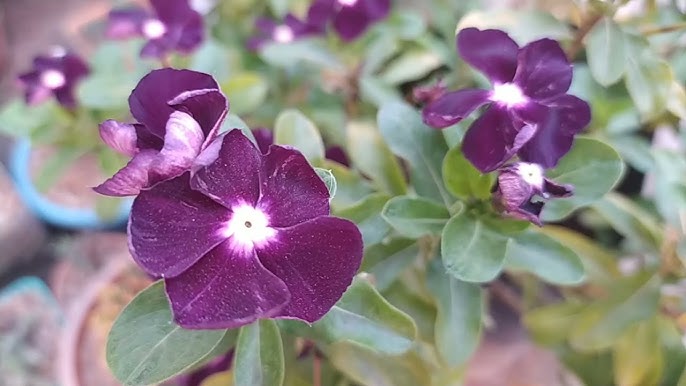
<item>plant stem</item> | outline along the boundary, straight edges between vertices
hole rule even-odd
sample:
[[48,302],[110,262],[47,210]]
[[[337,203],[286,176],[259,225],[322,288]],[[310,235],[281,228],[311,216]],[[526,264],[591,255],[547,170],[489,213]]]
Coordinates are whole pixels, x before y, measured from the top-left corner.
[[317,352],[315,347],[313,358],[313,386],[321,386],[321,359]]
[[596,13],[587,18],[586,20],[581,23],[567,52],[567,56],[570,61],[573,61],[582,49],[583,47],[583,40],[593,27],[602,19],[603,15],[599,13]]

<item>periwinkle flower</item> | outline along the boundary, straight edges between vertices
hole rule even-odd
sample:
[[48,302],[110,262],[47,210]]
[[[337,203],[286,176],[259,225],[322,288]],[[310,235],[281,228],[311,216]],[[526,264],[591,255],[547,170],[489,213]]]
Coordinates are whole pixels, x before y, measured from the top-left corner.
[[487,106],[482,115],[472,123],[465,135],[462,146],[466,158],[482,172],[489,172],[501,166],[516,154],[524,161],[538,164],[545,168],[554,167],[562,156],[570,150],[575,135],[587,126],[591,118],[589,105],[584,101],[567,93],[572,81],[572,68],[558,42],[547,38],[532,42],[521,48],[505,32],[498,30],[479,30],[475,28],[468,28],[460,31],[457,37],[457,49],[464,60],[488,77],[493,86],[492,90],[465,89],[447,93],[425,107],[423,113],[424,122],[432,127],[443,128],[458,122],[481,106]]
[[188,0],[150,0],[154,12],[137,7],[132,7],[112,10],[109,15],[106,30],[106,36],[112,39],[127,39],[137,37],[143,37],[148,40],[141,51],[141,57],[151,57],[162,58],[172,51],[188,54],[195,49],[202,43],[204,36],[203,20],[201,15],[190,7]]
[[282,23],[266,18],[257,18],[255,25],[259,34],[248,41],[248,48],[254,52],[264,45],[271,42],[280,43],[290,43],[305,36],[317,34],[318,31],[313,30],[310,25],[290,14],[287,14]]
[[513,164],[507,165],[500,169],[493,197],[494,205],[505,214],[511,217],[532,222],[538,226],[542,225],[540,215],[545,204],[545,200],[571,196],[574,188],[570,185],[561,185],[554,182],[545,177],[543,168],[539,165],[531,163],[518,162]]
[[315,0],[308,11],[307,22],[315,30],[324,31],[328,23],[332,22],[334,30],[345,41],[351,41],[361,36],[373,23],[383,19],[389,14],[391,6],[391,0]]
[[71,109],[75,108],[77,104],[74,94],[76,83],[90,72],[88,65],[78,56],[60,47],[55,47],[50,55],[34,57],[32,70],[17,77],[25,89],[25,100],[27,104],[32,105],[38,104],[53,95],[62,106]]
[[129,98],[130,112],[138,122],[131,124],[108,120],[100,124],[100,134],[104,142],[119,153],[132,157],[129,163],[112,177],[94,189],[99,193],[112,196],[124,196],[137,194],[143,189],[147,189],[160,182],[181,175],[195,164],[200,153],[207,148],[216,137],[221,124],[228,111],[228,103],[215,80],[209,75],[193,71],[167,68],[153,71],[141,79]]
[[189,172],[140,193],[133,203],[129,225],[130,250],[136,262],[149,274],[163,278],[175,321],[183,327],[200,329],[233,328],[264,318],[286,318],[297,319],[310,323],[318,320],[338,301],[351,282],[361,262],[363,245],[360,232],[351,221],[329,216],[329,193],[326,186],[300,152],[291,148],[273,145],[265,155],[238,130],[233,130],[224,136],[214,161],[196,171],[192,176]]

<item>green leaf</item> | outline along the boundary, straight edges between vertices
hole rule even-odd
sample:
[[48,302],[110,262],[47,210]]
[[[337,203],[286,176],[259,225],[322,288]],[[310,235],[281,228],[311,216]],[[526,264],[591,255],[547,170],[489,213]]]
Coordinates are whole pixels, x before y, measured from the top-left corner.
[[445,187],[454,195],[462,199],[466,199],[475,198],[484,200],[491,198],[491,189],[496,177],[492,174],[483,174],[470,163],[464,156],[460,147],[457,146],[450,149],[443,160],[442,171]]
[[333,343],[343,341],[350,341],[388,355],[398,355],[407,351],[412,347],[417,335],[416,325],[412,319],[387,301],[378,292],[370,283],[366,274],[359,274],[338,303],[320,320],[309,327],[303,323],[297,322],[283,322],[297,331],[327,343]]
[[123,310],[115,322],[109,334],[106,350],[107,363],[115,377],[125,385],[140,385],[157,384],[187,370],[213,350],[224,336],[224,330],[187,330],[180,327],[173,322],[162,280],[158,281],[137,295]]
[[331,200],[335,197],[337,189],[337,183],[336,179],[331,171],[326,169],[320,168],[315,168],[314,167],[315,171],[325,184],[329,192],[330,200]]
[[381,212],[384,206],[389,199],[387,195],[379,193],[375,193],[366,197],[365,199],[354,205],[339,211],[336,214],[340,217],[348,219],[356,223],[362,234],[364,245],[369,245],[378,243],[382,241],[390,231],[390,227],[386,221],[381,217]]
[[410,165],[412,186],[419,195],[442,203],[449,207],[454,200],[445,189],[441,172],[443,159],[448,150],[446,143],[440,131],[430,128],[423,124],[421,117],[415,109],[404,103],[393,103],[384,104],[379,111],[377,117],[378,126],[382,135],[392,152],[398,156],[408,161]]
[[35,133],[50,124],[52,130],[56,130],[56,126],[66,126],[70,120],[55,101],[50,100],[35,106],[28,106],[22,100],[14,99],[2,107],[0,111],[0,133],[16,138],[32,136]]
[[271,43],[267,44],[261,49],[259,53],[263,60],[273,66],[280,67],[293,67],[304,64],[322,68],[341,70],[343,66],[337,58],[320,39],[299,39],[290,43]]
[[427,385],[430,378],[430,373],[418,356],[410,354],[399,357],[390,357],[360,346],[348,343],[339,343],[331,347],[328,355],[333,365],[344,374],[358,384],[365,386],[410,386]]
[[411,290],[402,278],[393,282],[384,292],[384,297],[393,305],[412,318],[417,327],[420,340],[428,342],[433,341],[435,333],[436,315],[437,311],[433,303],[434,299],[428,296],[422,296]]
[[380,189],[389,194],[394,195],[404,194],[407,188],[403,174],[399,164],[394,156],[388,148],[383,139],[376,128],[370,124],[362,122],[350,122],[347,128],[348,138],[348,145],[349,155],[354,165],[364,174],[370,177]]
[[427,274],[427,286],[436,299],[437,307],[437,315],[435,327],[435,346],[443,361],[452,367],[465,364],[477,348],[480,339],[482,328],[482,318],[484,297],[483,292],[479,285],[460,281],[445,273],[444,268],[440,261],[434,259],[429,266]]
[[411,265],[417,258],[419,251],[417,244],[415,240],[395,238],[389,241],[376,244],[366,247],[364,253],[364,258],[360,270],[369,273],[374,279],[375,286],[378,290],[383,291],[389,287],[400,275],[403,271]]
[[648,320],[656,314],[660,295],[660,279],[650,273],[645,273],[634,277],[617,280],[615,285],[608,289],[609,297],[592,303],[582,310],[575,322],[570,334],[570,343],[575,349],[583,351],[596,351],[608,348],[615,343],[628,327],[637,322]]
[[440,234],[444,227],[450,217],[448,210],[443,206],[437,204],[427,199],[404,196],[397,196],[388,201],[384,207],[381,214],[384,219],[399,233],[404,236],[412,238],[417,238],[429,234]]
[[77,97],[81,105],[93,109],[120,109],[127,107],[127,100],[132,91],[136,86],[140,79],[140,74],[134,73],[121,72],[114,74],[92,74],[77,84]]
[[271,10],[273,15],[279,18],[285,17],[288,11],[291,0],[269,0],[269,6]]
[[661,345],[659,329],[656,318],[632,326],[622,335],[613,348],[613,353],[615,380],[617,385],[628,386],[656,385],[660,383],[665,361]]
[[283,384],[285,371],[283,345],[278,327],[274,321],[263,319],[241,328],[236,347],[234,363],[234,381],[236,385],[265,386],[279,386]]
[[280,144],[291,145],[300,150],[311,163],[317,162],[324,158],[324,147],[322,139],[314,123],[297,110],[291,109],[281,112],[276,119],[274,130],[274,143]]
[[662,229],[657,219],[649,212],[639,206],[634,202],[627,198],[616,193],[611,193],[593,205],[593,209],[603,218],[610,223],[616,231],[631,241],[639,243],[644,250],[649,251],[658,251],[662,243],[663,234]]
[[441,66],[442,62],[440,57],[429,50],[415,49],[404,50],[404,51],[399,57],[390,63],[380,75],[380,79],[385,82],[392,85],[396,85],[423,78],[432,71]]
[[510,269],[523,270],[534,274],[547,282],[562,285],[571,285],[581,283],[585,277],[583,265],[575,252],[555,240],[540,232],[530,231],[516,235],[507,246],[506,259],[506,266]]
[[450,219],[442,232],[441,247],[442,259],[446,269],[452,275],[461,280],[469,282],[486,282],[495,278],[500,272],[503,266],[509,239],[495,230],[487,223],[478,218],[474,218],[463,211]]
[[468,13],[462,18],[458,24],[456,33],[463,28],[474,27],[481,29],[496,28],[508,32],[513,39],[522,46],[527,43],[542,38],[549,38],[559,40],[566,40],[572,37],[571,29],[568,24],[555,18],[550,12],[542,10],[530,9],[519,10],[503,9],[502,10],[474,11]]
[[387,103],[395,103],[402,102],[403,98],[396,88],[384,82],[377,78],[370,76],[362,76],[359,81],[360,95],[361,99],[378,107],[379,107]]
[[592,28],[587,36],[586,47],[587,58],[592,75],[600,84],[606,87],[615,83],[621,78],[624,73],[627,61],[624,33],[619,25],[614,22],[611,17],[604,17]]
[[653,170],[654,175],[655,199],[655,204],[661,216],[674,227],[679,229],[683,224],[686,205],[686,181],[683,179],[686,174],[686,160],[681,153],[668,150],[654,150],[653,155],[655,162],[655,166]]
[[650,51],[645,42],[634,37],[627,44],[628,50],[625,77],[627,90],[641,116],[645,120],[653,119],[663,113],[666,109],[668,100],[672,94],[673,75],[669,64]]
[[537,343],[550,346],[560,344],[566,341],[579,313],[584,309],[583,303],[565,302],[537,308],[527,312],[524,316],[523,321],[532,337]]
[[[204,42],[192,56],[190,64],[188,68],[200,72],[210,74],[221,83],[229,77],[231,68],[231,58],[230,51],[220,43],[213,39],[209,39]],[[235,101],[231,98],[231,109],[233,110]]]
[[241,115],[251,113],[263,104],[268,92],[268,85],[266,80],[257,72],[242,72],[230,77],[227,82],[222,83],[221,87],[230,102],[230,107],[233,114]]
[[543,221],[558,221],[564,218],[577,209],[590,204],[600,199],[616,185],[624,171],[624,165],[618,154],[613,148],[598,140],[580,137],[576,139],[575,143],[570,152],[561,159],[557,167],[547,173],[549,178],[561,184],[570,184],[574,186],[574,193],[572,197],[552,200],[546,203],[542,215]]

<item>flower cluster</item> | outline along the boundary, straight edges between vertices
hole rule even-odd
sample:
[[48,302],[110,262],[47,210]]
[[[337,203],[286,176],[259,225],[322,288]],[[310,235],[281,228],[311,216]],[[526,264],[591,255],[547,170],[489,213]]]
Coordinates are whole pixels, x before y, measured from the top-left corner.
[[135,260],[148,274],[163,278],[176,323],[187,328],[234,328],[262,318],[292,318],[310,322],[318,321],[340,298],[360,266],[362,255],[362,237],[356,226],[350,221],[330,216],[329,193],[326,186],[301,153],[292,148],[270,145],[263,152],[237,129],[221,134],[217,132],[228,110],[227,102],[209,75],[186,70],[163,69],[154,71],[141,80],[129,99],[132,114],[141,123],[125,124],[109,121],[101,125],[102,138],[111,146],[133,157],[130,163],[96,190],[106,194],[137,194],[133,204],[128,229],[130,250]]
[[[591,117],[590,106],[584,101],[568,93],[572,80],[572,66],[558,43],[550,39],[540,39],[521,47],[503,31],[467,28],[460,31],[457,37],[457,50],[463,59],[486,76],[492,84],[492,90],[466,89],[450,92],[430,101],[423,110],[423,119],[428,126],[444,128],[457,123],[483,105],[485,111],[471,125],[464,136],[462,147],[465,157],[481,172],[499,171],[499,190],[495,200],[502,202],[507,211],[537,223],[543,202],[531,203],[533,195],[548,197],[544,186],[553,186],[543,182],[543,169],[555,167],[560,159],[571,149],[574,137],[589,124]],[[552,196],[567,196],[571,191],[552,188]],[[510,159],[516,156],[523,162],[503,167]],[[536,176],[530,177],[530,170]],[[523,174],[519,170],[528,170]]]
[[88,65],[78,56],[65,50],[61,47],[55,47],[49,56],[36,56],[33,62],[33,67],[30,71],[20,75],[19,79],[25,90],[25,99],[27,104],[34,105],[41,102],[53,95],[64,108],[74,109],[77,104],[74,92],[76,83],[91,72]]
[[141,57],[149,57],[162,58],[174,51],[187,54],[194,50],[202,43],[204,36],[203,20],[201,15],[189,6],[188,0],[150,0],[152,12],[139,7],[131,7],[112,10],[109,15],[106,30],[106,36],[112,39],[128,39],[136,37],[142,37],[148,40],[141,51]]
[[289,43],[299,38],[324,34],[329,24],[333,26],[334,31],[345,41],[351,41],[357,39],[374,23],[385,18],[389,14],[391,6],[390,0],[315,0],[310,6],[305,20],[301,20],[291,14],[286,15],[282,23],[266,18],[259,18],[256,23],[259,34],[248,42],[248,47],[252,50],[257,50],[267,42]]

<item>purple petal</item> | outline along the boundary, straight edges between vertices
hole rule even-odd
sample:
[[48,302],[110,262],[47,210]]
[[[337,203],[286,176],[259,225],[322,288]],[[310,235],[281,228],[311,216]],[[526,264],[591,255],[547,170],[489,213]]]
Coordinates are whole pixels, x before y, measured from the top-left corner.
[[484,113],[481,117],[474,121],[467,131],[463,140],[462,149],[465,156],[474,166],[482,172],[490,172],[501,166],[515,154],[517,150],[513,148],[518,132],[514,126],[512,120],[507,111],[496,105],[491,105]]
[[256,141],[258,147],[263,154],[266,154],[269,150],[269,146],[273,144],[273,134],[271,130],[264,128],[258,128],[251,130]]
[[137,121],[145,125],[149,130],[160,138],[164,138],[164,131],[168,118],[175,110],[167,103],[183,92],[191,90],[208,89],[219,89],[218,83],[209,75],[189,70],[179,70],[168,68],[154,70],[141,79],[129,98],[129,103],[132,114]]
[[219,89],[201,89],[199,90],[185,91],[170,101],[168,104],[175,108],[188,113],[199,123],[202,130],[207,139],[206,143],[211,142],[215,137],[228,111],[228,101]]
[[348,167],[350,166],[348,157],[342,147],[338,146],[331,146],[326,149],[325,155],[326,159],[334,161],[340,164]]
[[289,227],[311,219],[329,214],[329,192],[324,183],[300,152],[294,149],[274,145],[263,159],[260,175],[261,195],[258,206],[262,210],[269,215],[271,227]]
[[102,140],[111,148],[121,154],[133,157],[138,152],[136,127],[132,124],[121,123],[114,120],[106,120],[99,125],[99,130]]
[[424,124],[436,128],[444,128],[452,125],[460,121],[471,113],[477,108],[488,102],[490,91],[478,89],[465,89],[447,93],[425,106],[422,112]]
[[133,124],[136,130],[137,140],[137,144],[138,148],[143,149],[148,149],[161,150],[164,144],[164,139],[159,137],[151,132],[147,127],[141,124]]
[[179,36],[174,48],[178,51],[182,53],[188,54],[200,46],[200,45],[204,39],[205,30],[204,29],[202,16],[195,11],[192,15],[190,15],[180,30],[178,36]]
[[97,187],[92,189],[98,193],[109,196],[128,196],[138,194],[142,189],[151,185],[149,172],[152,164],[158,156],[158,152],[153,150],[142,150],[131,159],[126,166],[121,169],[113,176]]
[[134,7],[130,8],[113,10],[109,13],[105,35],[111,39],[127,39],[140,36],[142,35],[141,28],[143,23],[149,16],[147,12],[141,8]]
[[359,0],[365,7],[366,13],[371,21],[375,21],[383,19],[389,14],[391,6],[390,0]]
[[364,6],[359,0],[354,6],[343,6],[335,15],[333,21],[333,27],[340,37],[345,41],[352,41],[364,33],[371,23],[371,21],[365,11]]
[[273,20],[268,18],[262,17],[258,17],[255,22],[255,28],[267,36],[271,36],[273,32],[277,26],[277,23]]
[[70,87],[63,87],[53,91],[55,97],[60,104],[66,108],[71,109],[75,108],[77,106],[77,102],[72,88]]
[[61,58],[61,69],[65,76],[67,80],[67,84],[72,85],[77,82],[80,78],[84,77],[90,73],[90,70],[88,66],[80,57],[73,54],[67,54]]
[[322,33],[325,31],[327,23],[333,18],[335,11],[335,0],[315,0],[308,10],[306,21],[309,32]]
[[496,191],[494,195],[494,200],[501,210],[505,212],[509,216],[531,222],[540,226],[541,222],[539,216],[545,203],[531,201],[535,193],[535,188],[524,180],[516,171],[507,169],[499,174]]
[[519,52],[517,72],[513,82],[520,86],[524,94],[530,98],[540,100],[551,98],[562,95],[569,89],[572,79],[572,67],[558,42],[550,39],[541,39],[525,45]]
[[197,12],[192,9],[189,4],[189,0],[150,0],[150,3],[160,21],[161,21],[165,24],[169,24],[184,23],[190,17]]
[[148,41],[142,48],[140,54],[141,58],[162,58],[166,56],[167,52],[171,50],[172,46],[169,40],[163,39],[154,39]]
[[204,135],[198,123],[189,115],[183,112],[175,111],[170,116],[165,129],[164,145],[152,166],[152,183],[179,176],[187,170],[189,170],[195,159],[199,154],[204,140]]
[[321,318],[341,297],[350,284],[361,263],[363,246],[360,232],[352,222],[334,217],[323,216],[292,227],[279,230],[275,241],[257,251],[260,260],[268,270],[285,282],[291,295],[290,303],[277,315],[281,317],[296,318],[311,323]]
[[472,66],[477,69],[490,79],[492,83],[508,83],[513,81],[517,67],[517,57],[519,50],[517,43],[513,40],[503,31],[491,29],[481,31],[475,28],[467,28],[460,31],[457,36],[457,49],[461,57]]
[[590,108],[585,102],[571,95],[566,95],[556,99],[554,104],[547,106],[530,102],[527,108],[517,112],[523,119],[536,124],[536,131],[534,135],[519,151],[520,158],[525,161],[539,164],[545,168],[554,168],[559,161],[571,148],[575,134],[584,128],[590,121]]
[[228,329],[242,326],[262,318],[269,318],[278,314],[290,298],[288,287],[275,275],[263,267],[253,250],[248,253],[232,249],[229,242],[225,242],[212,250],[189,269],[177,277],[165,280],[167,294],[170,300],[175,321],[184,328],[203,329]]
[[565,184],[559,184],[546,178],[544,180],[544,193],[551,195],[556,198],[569,197],[573,195],[574,189],[573,185]]
[[151,189],[140,193],[133,203],[128,229],[130,251],[135,261],[147,272],[155,276],[174,277],[185,271],[216,246],[227,238],[221,231],[230,218],[230,212],[204,195],[191,189],[189,183],[189,174],[187,173],[177,178],[160,183]]
[[261,155],[258,149],[239,130],[235,129],[225,135],[216,161],[196,172],[191,181],[193,188],[200,191],[228,208],[242,204],[248,204],[254,207],[260,195],[260,188],[259,173],[261,161]]

